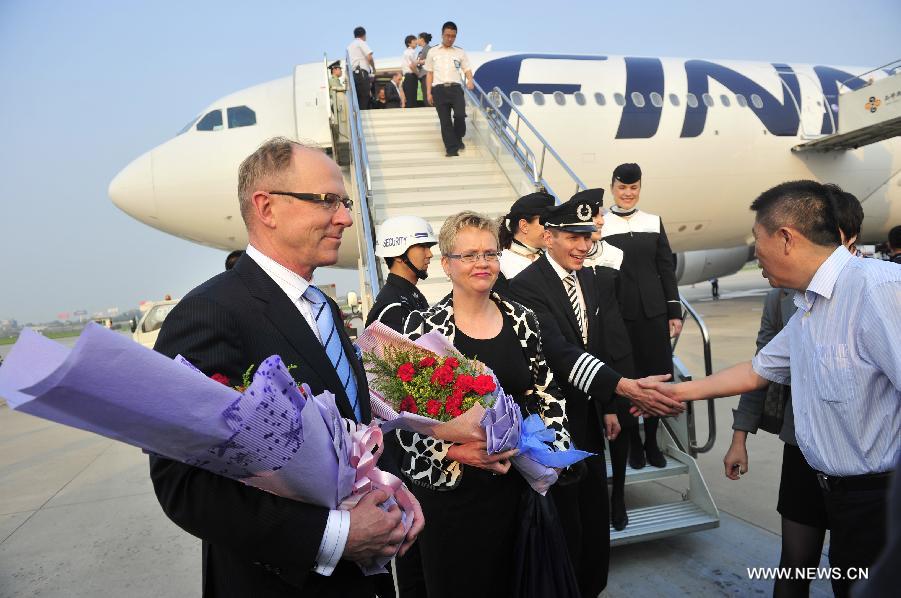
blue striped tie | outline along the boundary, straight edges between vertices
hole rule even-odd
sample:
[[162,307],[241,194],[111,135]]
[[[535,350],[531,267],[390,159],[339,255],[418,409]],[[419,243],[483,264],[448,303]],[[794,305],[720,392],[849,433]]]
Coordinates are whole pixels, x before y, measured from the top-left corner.
[[322,344],[343,385],[358,422],[361,421],[361,414],[357,399],[357,386],[353,371],[341,343],[337,328],[334,322],[331,310],[322,291],[310,284],[303,296],[313,304],[313,311]]

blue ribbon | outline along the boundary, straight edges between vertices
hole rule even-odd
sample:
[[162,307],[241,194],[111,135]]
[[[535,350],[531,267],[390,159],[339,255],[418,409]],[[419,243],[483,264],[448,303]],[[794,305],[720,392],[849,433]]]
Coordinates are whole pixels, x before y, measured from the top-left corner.
[[555,432],[547,427],[538,414],[532,414],[522,422],[522,430],[518,448],[521,454],[547,467],[558,468],[564,468],[593,455],[593,453],[572,448],[561,451],[555,451],[551,445],[555,438]]

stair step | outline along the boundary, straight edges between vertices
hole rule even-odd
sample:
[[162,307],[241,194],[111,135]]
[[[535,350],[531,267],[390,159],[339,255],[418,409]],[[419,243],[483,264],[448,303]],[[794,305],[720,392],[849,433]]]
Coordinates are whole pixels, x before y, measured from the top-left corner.
[[495,186],[507,182],[507,178],[500,172],[493,173],[480,173],[476,174],[464,173],[460,174],[429,177],[423,177],[418,174],[410,175],[406,178],[392,178],[386,179],[373,176],[372,191],[376,193],[390,191],[419,191],[424,192],[431,191],[437,188],[454,189],[479,188],[485,186]]
[[610,540],[611,546],[623,545],[718,527],[719,521],[717,517],[706,512],[690,501],[684,501],[628,510],[629,524],[623,531],[617,531],[610,527]]
[[394,122],[398,121],[403,122],[411,122],[427,120],[438,121],[437,111],[433,109],[420,109],[391,109],[362,111],[361,116],[364,124],[373,123]]
[[[641,469],[633,469],[627,463],[626,470],[625,484],[632,484],[689,474],[688,465],[675,460],[669,454],[667,457],[667,465],[663,468],[658,468],[648,465]],[[612,482],[612,465],[610,459],[610,453],[607,449],[605,456],[608,484]]]
[[371,172],[372,180],[388,180],[415,177],[419,178],[442,177],[466,174],[494,174],[500,171],[498,166],[478,157],[472,158],[460,156],[452,160],[431,160],[426,164],[416,164],[409,161],[393,161],[386,164],[371,164]]

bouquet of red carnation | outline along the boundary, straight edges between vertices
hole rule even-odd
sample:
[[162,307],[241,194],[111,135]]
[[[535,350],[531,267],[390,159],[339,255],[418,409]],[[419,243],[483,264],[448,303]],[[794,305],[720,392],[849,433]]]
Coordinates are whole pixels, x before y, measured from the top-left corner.
[[373,414],[386,422],[382,427],[384,431],[396,428],[406,429],[454,442],[464,442],[486,439],[480,423],[486,409],[493,405],[502,391],[489,368],[477,360],[465,358],[456,351],[446,338],[436,333],[426,334],[415,342],[376,321],[358,338],[367,372]]

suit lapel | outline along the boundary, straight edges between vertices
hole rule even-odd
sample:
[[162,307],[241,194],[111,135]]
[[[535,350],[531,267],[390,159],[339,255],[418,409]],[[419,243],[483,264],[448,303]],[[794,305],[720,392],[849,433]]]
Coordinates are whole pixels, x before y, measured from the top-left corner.
[[[343,417],[356,418],[343,386],[322,345],[294,304],[256,262],[249,258],[243,257],[235,266],[252,295],[265,303],[264,314],[294,350],[321,379],[324,387],[335,395],[336,404]],[[339,325],[339,336],[343,336]]]
[[586,324],[588,327],[588,347],[599,346],[597,343],[602,337],[603,333],[602,326],[602,320],[599,313],[598,296],[594,271],[589,268],[582,268],[577,274],[580,284],[586,307]]
[[581,345],[581,334],[578,322],[572,308],[570,301],[563,283],[556,271],[549,261],[551,258],[546,254],[537,260],[548,284],[549,290],[558,297],[552,303],[559,311],[563,313],[565,318],[569,322],[573,338],[578,339]]

